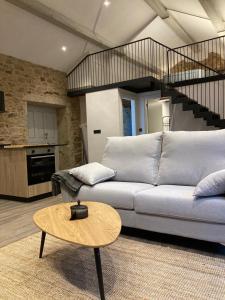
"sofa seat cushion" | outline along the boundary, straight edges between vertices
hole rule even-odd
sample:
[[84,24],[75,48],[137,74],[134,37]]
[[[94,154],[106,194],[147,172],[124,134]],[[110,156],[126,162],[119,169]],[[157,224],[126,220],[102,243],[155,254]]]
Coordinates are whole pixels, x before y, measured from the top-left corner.
[[154,186],[149,184],[129,182],[123,182],[109,181],[107,182],[100,183],[93,186],[89,186],[85,185],[81,187],[80,191],[77,197],[81,200],[102,202],[110,205],[116,208],[124,209],[129,210],[134,210],[134,200],[135,196],[138,192],[153,188]]
[[166,185],[162,185],[136,194],[134,202],[134,208],[137,213],[152,215],[162,216],[181,219],[191,220],[210,223],[218,223],[225,224],[225,196],[217,196],[201,198],[195,198],[193,194],[195,187],[189,186]]

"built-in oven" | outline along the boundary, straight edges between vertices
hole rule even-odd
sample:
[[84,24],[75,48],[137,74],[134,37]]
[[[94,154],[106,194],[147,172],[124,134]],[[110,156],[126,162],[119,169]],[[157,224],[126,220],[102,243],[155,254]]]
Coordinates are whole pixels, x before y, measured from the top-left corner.
[[51,180],[51,176],[55,171],[55,154],[54,147],[39,147],[37,148],[31,148],[27,149],[27,165],[28,181],[28,185],[31,185],[46,182]]

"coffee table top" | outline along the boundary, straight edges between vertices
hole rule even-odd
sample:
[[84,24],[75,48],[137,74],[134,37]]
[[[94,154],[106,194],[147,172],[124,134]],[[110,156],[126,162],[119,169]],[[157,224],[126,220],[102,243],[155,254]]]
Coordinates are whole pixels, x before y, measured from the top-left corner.
[[98,248],[108,245],[114,242],[120,234],[121,228],[121,220],[119,215],[116,210],[109,205],[97,202],[81,202],[83,204],[88,206],[88,218],[70,221],[71,212],[70,211],[70,206],[76,203],[63,203],[45,208],[40,210],[35,213],[33,218],[36,225],[43,231],[57,238],[83,246]]

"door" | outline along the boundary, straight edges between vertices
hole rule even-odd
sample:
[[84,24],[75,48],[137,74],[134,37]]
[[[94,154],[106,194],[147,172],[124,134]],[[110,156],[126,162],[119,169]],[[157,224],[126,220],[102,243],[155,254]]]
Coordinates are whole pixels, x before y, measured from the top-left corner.
[[156,100],[150,100],[147,105],[148,127],[148,133],[150,133],[159,132],[163,130],[162,115],[162,105],[160,101]]
[[57,123],[57,112],[55,108],[44,106],[32,105],[28,105],[28,143],[31,144],[55,144],[58,142]]
[[133,100],[122,99],[122,105],[123,123],[123,135],[126,136],[132,136],[136,135],[136,112],[135,101]]
[[124,136],[132,136],[132,125],[131,108],[131,102],[127,100],[122,100],[123,110],[123,132]]

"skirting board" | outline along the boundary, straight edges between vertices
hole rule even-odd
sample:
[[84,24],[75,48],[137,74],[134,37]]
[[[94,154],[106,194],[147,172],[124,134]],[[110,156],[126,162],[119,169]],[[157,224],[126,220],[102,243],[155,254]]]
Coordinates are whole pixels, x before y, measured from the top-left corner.
[[49,192],[47,193],[46,193],[39,195],[27,198],[23,197],[12,196],[8,195],[4,195],[0,194],[0,199],[5,200],[10,200],[24,202],[31,202],[37,200],[43,199],[44,198],[51,197],[53,193]]

